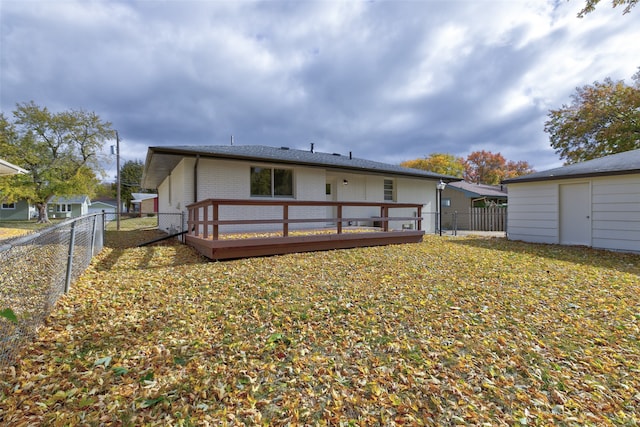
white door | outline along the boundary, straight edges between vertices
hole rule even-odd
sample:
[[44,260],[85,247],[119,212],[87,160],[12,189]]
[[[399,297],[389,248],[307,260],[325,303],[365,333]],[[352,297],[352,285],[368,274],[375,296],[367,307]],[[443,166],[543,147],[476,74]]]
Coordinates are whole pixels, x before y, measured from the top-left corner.
[[580,183],[576,184],[560,184],[560,244],[591,246],[591,208],[590,187],[588,183]]
[[[337,201],[337,190],[336,185],[337,181],[336,179],[326,180],[326,201]],[[326,212],[326,218],[335,218],[337,215],[337,208],[334,206],[328,206]],[[335,221],[328,221],[327,224],[331,225],[335,224]]]

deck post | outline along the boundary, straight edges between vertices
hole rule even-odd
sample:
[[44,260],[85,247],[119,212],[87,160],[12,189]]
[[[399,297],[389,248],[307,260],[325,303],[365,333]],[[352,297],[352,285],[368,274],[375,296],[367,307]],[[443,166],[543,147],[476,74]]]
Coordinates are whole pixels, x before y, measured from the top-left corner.
[[381,206],[381,213],[383,229],[385,232],[389,231],[389,220],[388,216],[389,208],[386,206]]
[[209,206],[205,205],[202,207],[203,211],[202,215],[203,215],[202,219],[203,229],[203,239],[207,239],[209,234],[208,227],[208,216]]
[[288,212],[288,207],[290,207],[286,204],[283,204],[283,237],[288,237],[288,225],[289,225],[287,220],[289,219]]
[[421,230],[421,226],[422,220],[421,222],[422,212],[422,206],[418,206],[417,209],[417,225],[416,227],[419,232]]
[[[213,240],[218,240],[219,236],[219,226],[218,222],[219,218],[219,206],[218,202],[212,201],[213,212],[212,213],[213,219],[212,217],[213,227]],[[208,224],[207,227],[208,229]]]
[[336,221],[337,227],[337,234],[341,234],[342,232],[342,206],[343,205],[339,204],[337,206],[337,223]]

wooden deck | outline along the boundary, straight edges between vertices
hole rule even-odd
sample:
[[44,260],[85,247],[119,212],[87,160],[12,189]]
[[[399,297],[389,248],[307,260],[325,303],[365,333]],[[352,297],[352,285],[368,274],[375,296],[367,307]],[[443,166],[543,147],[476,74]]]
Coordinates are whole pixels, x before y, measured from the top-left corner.
[[[421,229],[422,218],[421,213],[422,205],[410,203],[336,202],[324,201],[208,199],[188,206],[188,231],[185,239],[186,243],[208,258],[216,260],[275,255],[290,253],[316,251],[420,242],[425,232]],[[257,218],[249,220],[220,218],[221,206],[278,206],[282,208],[280,218]],[[249,229],[265,224],[280,225],[280,232],[272,233],[265,237],[246,237],[236,234],[236,238],[221,233],[220,227],[231,226],[240,226]],[[290,207],[335,207],[336,217],[330,218],[289,218]],[[380,215],[371,217],[344,217],[342,214],[347,207],[366,208],[374,207],[379,209]],[[289,225],[299,226],[305,224],[321,224],[334,223],[333,228],[298,229],[290,234]],[[344,224],[368,222],[379,226],[347,231]],[[413,216],[389,216],[389,210],[398,208],[415,210]],[[391,230],[389,224],[392,220],[412,224],[412,229],[400,230]]]

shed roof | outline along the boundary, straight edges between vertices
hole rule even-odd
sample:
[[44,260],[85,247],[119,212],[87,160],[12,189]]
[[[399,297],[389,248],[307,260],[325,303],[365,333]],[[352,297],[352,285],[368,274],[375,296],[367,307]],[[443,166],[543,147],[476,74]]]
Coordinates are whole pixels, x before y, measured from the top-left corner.
[[131,193],[132,197],[138,201],[157,198],[159,194],[153,193]]
[[275,147],[260,145],[218,145],[216,146],[184,146],[162,147],[149,147],[143,173],[142,185],[146,188],[156,188],[179,162],[183,157],[202,157],[252,161],[285,164],[312,166],[380,174],[406,176],[435,180],[452,181],[459,181],[460,179],[452,176],[444,175],[417,169],[405,168],[400,166],[363,159],[337,153],[325,153],[308,150],[293,149],[286,147]]
[[472,198],[480,197],[503,198],[507,199],[508,195],[507,192],[498,185],[491,185],[471,183],[463,181],[458,182],[451,182],[448,186],[461,191],[468,197],[474,197]]
[[508,184],[515,183],[552,180],[601,176],[633,174],[640,173],[640,149],[636,149],[599,158],[530,174],[515,178],[505,180],[502,182]]
[[104,199],[92,200],[90,206],[94,208],[98,206],[100,206],[116,208],[117,204],[117,199],[107,198]]

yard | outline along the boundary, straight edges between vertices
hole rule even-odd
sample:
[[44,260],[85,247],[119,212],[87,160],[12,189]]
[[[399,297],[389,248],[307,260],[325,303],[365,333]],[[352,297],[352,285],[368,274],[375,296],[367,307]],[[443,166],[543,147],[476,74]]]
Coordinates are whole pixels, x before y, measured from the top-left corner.
[[209,263],[184,246],[170,245],[126,249],[114,244],[104,249],[67,296],[62,297],[34,343],[24,351],[15,366],[0,374],[0,423],[11,425],[378,425],[639,425],[640,415],[640,256],[475,237],[442,237],[427,235],[423,243]]
[[35,220],[25,221],[0,221],[0,241],[22,236],[39,230],[60,222],[62,220],[51,220],[51,223],[47,224],[40,224]]

